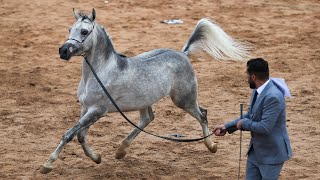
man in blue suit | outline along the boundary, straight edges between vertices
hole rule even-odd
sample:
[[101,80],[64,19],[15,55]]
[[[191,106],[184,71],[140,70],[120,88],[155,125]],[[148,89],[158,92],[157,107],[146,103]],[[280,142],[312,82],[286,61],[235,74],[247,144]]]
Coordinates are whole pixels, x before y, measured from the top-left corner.
[[247,114],[243,115],[242,119],[239,118],[224,125],[220,125],[214,128],[213,132],[218,136],[224,136],[226,132],[231,133],[239,129],[246,131],[250,131],[252,136],[247,154],[246,179],[249,180],[265,180],[278,179],[280,172],[285,161],[292,157],[292,152],[286,126],[286,108],[284,94],[280,86],[269,77],[269,73],[268,62],[260,58],[252,59],[247,62],[247,74],[249,86],[253,90],[249,108]]

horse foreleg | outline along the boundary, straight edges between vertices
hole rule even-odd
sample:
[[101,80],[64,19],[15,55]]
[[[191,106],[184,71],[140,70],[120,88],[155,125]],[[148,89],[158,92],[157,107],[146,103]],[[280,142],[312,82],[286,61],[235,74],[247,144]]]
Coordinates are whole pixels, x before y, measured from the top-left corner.
[[[82,147],[86,156],[90,157],[92,160],[98,164],[102,163],[101,162],[101,155],[99,154],[94,153],[93,151],[87,143],[86,140],[86,136],[89,129],[89,128],[82,130],[77,136],[78,140],[78,141]],[[82,107],[81,112],[80,118],[81,117],[83,117],[86,113],[87,112],[85,108]]]
[[[125,157],[126,153],[126,148],[128,148],[133,140],[133,139],[142,131],[137,128],[135,128],[122,142],[116,153],[116,159],[121,159]],[[138,125],[137,126],[142,129],[143,129],[154,119],[154,115],[151,107],[149,107],[139,111],[140,113],[140,120]]]
[[65,145],[73,139],[75,135],[86,129],[100,118],[100,112],[99,114],[96,110],[93,110],[89,111],[82,117],[81,118],[77,124],[66,132],[63,137],[59,144],[53,153],[52,153],[47,161],[42,167],[40,171],[42,173],[49,173],[53,168],[52,163],[58,159],[58,157],[62,150]]
[[84,151],[85,155],[91,158],[95,163],[100,164],[101,162],[101,155],[99,154],[94,153],[93,151],[87,143],[86,140],[86,135],[89,128],[86,129],[82,131],[77,135],[78,139],[78,141],[81,145]]

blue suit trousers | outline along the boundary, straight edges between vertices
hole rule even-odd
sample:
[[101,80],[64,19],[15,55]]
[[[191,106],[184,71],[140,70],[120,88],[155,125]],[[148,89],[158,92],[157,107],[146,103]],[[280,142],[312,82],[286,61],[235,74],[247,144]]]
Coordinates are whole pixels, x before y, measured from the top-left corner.
[[246,169],[246,180],[277,180],[279,176],[284,163],[276,164],[263,164],[258,162],[253,148],[252,147],[248,153],[248,155]]

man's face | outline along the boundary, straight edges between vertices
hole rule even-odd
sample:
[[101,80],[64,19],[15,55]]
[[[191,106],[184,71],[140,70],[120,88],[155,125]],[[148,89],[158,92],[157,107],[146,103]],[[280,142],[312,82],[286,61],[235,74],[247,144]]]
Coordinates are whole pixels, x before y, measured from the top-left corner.
[[254,81],[255,79],[255,75],[253,74],[251,75],[247,72],[248,83],[250,88],[252,89],[256,89],[256,85]]

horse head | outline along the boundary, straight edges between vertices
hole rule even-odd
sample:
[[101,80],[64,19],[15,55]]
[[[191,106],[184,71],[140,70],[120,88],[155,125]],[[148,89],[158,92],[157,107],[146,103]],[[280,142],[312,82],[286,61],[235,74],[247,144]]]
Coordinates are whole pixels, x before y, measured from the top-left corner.
[[87,15],[80,11],[74,11],[73,9],[74,16],[77,20],[75,24],[69,29],[69,37],[67,40],[59,49],[60,58],[65,60],[69,60],[72,56],[78,56],[83,55],[90,50],[93,45],[93,33],[95,26],[95,18],[96,14],[94,8],[91,13],[92,14]]

